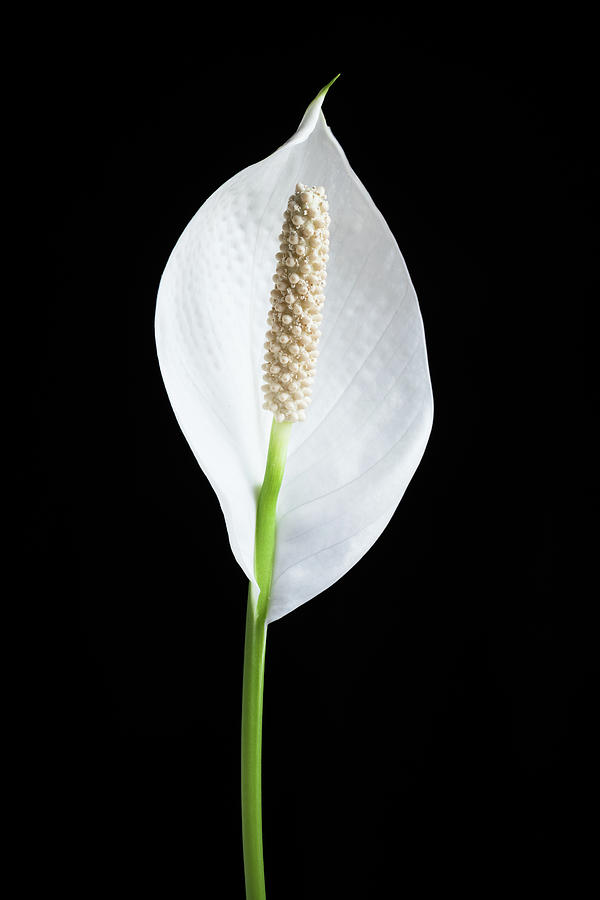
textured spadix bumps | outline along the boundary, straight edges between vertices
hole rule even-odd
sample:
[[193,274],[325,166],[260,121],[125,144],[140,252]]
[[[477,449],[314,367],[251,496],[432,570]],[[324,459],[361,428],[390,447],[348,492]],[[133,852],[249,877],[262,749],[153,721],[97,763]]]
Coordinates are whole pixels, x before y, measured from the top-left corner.
[[272,412],[277,422],[296,422],[305,419],[305,410],[310,403],[316,363],[321,323],[329,245],[329,222],[328,205],[324,187],[309,187],[299,182],[288,203],[280,236],[280,249],[276,256],[278,263],[273,279],[275,285],[271,293],[271,307],[267,318],[269,329],[266,336],[263,391],[265,395],[263,408]]

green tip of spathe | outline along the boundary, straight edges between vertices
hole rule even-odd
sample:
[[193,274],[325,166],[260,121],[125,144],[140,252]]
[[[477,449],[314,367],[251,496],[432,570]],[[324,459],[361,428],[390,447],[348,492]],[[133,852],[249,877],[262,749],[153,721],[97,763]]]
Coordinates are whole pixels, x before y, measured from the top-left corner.
[[341,73],[339,73],[323,88],[322,88],[318,95],[319,96],[323,95],[323,97],[324,97],[329,89],[333,84],[340,76]]
[[339,78],[341,73],[338,73],[326,86],[321,89],[309,106],[305,112],[305,116],[308,114],[309,110],[315,106],[315,104],[322,105],[324,98],[332,84]]

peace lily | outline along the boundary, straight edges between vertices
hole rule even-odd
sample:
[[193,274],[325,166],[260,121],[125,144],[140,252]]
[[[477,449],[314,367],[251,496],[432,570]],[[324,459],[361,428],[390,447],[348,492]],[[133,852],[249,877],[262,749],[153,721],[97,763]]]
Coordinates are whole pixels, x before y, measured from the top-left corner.
[[168,261],[160,283],[156,314],[156,340],[161,372],[177,421],[219,499],[234,556],[249,580],[242,722],[242,817],[247,898],[264,898],[260,796],[260,761],[264,657],[267,626],[331,586],[363,556],[386,527],[422,457],[431,430],[433,405],[423,326],[414,287],[394,237],[326,123],[321,108],[331,81],[309,106],[295,134],[267,158],[239,172],[207,199],[181,235]]

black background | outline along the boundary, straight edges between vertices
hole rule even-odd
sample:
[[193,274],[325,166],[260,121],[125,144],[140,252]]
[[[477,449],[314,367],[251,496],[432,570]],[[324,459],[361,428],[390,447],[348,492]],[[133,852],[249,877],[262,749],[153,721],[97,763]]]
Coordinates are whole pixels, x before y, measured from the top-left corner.
[[293,133],[308,102],[336,72],[343,73],[325,100],[325,118],[398,239],[421,302],[435,398],[434,428],[423,460],[389,526],[373,548],[342,581],[269,629],[265,691],[263,808],[269,898],[418,897],[443,889],[480,897],[518,888],[534,890],[585,874],[594,848],[595,695],[590,683],[597,650],[591,590],[582,572],[591,547],[584,522],[594,487],[585,466],[589,446],[584,307],[591,294],[595,215],[593,119],[594,63],[585,20],[525,25],[518,19],[416,31],[374,13],[370,20],[318,25],[288,41],[282,28],[269,35],[252,17],[213,25],[155,19],[156,32],[91,21],[47,48],[36,88],[39,173],[49,190],[42,239],[52,255],[54,299],[40,298],[41,349],[36,408],[40,410],[31,481],[36,485],[28,521],[31,590],[44,600],[33,629],[41,637],[29,667],[35,791],[30,814],[43,848],[35,856],[47,880],[81,896],[118,891],[240,898],[243,892],[239,807],[239,723],[246,582],[230,553],[220,508],[174,419],[158,370],[152,328],[159,278],[177,237],[203,201],[232,174],[269,154]]

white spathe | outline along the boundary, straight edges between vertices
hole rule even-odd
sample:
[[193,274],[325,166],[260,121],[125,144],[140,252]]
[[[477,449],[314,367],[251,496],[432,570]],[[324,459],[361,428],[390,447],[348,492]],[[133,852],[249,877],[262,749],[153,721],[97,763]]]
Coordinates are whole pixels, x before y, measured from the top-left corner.
[[386,527],[423,455],[432,425],[433,403],[423,326],[416,294],[400,250],[386,222],[352,169],[321,113],[325,88],[308,108],[296,134],[266,159],[239,172],[207,199],[181,235],[167,263],[159,287],[155,327],[159,363],[169,398],[182,431],[221,503],[234,556],[250,580],[254,580],[253,568],[256,498],[263,477],[272,415],[263,409],[260,387],[271,279],[283,211],[296,182],[326,186],[331,218],[327,287],[312,404],[303,423],[293,424],[286,469],[279,498],[277,544],[268,622],[276,620],[329,587],[364,555]]

